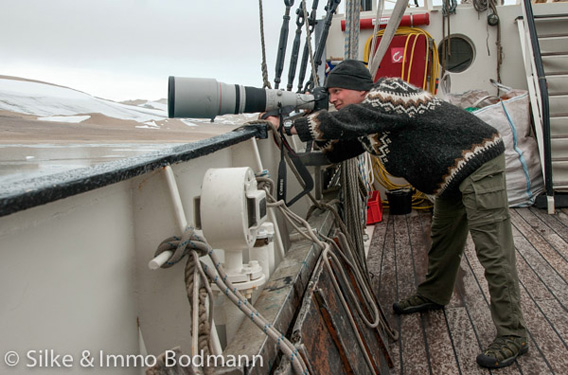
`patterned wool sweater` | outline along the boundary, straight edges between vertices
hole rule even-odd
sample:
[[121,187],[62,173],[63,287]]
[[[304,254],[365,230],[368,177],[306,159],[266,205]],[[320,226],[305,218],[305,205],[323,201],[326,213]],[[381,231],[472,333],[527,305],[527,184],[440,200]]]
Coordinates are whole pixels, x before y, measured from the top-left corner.
[[296,120],[294,124],[300,138],[304,141],[315,140],[331,162],[338,162],[355,156],[367,151],[379,158],[388,172],[394,176],[403,177],[417,189],[425,193],[440,196],[451,196],[457,194],[459,185],[463,180],[483,164],[504,152],[504,142],[497,131],[474,115],[442,100],[397,78],[385,78],[378,81],[370,91],[362,103],[349,105],[336,112],[320,111]]

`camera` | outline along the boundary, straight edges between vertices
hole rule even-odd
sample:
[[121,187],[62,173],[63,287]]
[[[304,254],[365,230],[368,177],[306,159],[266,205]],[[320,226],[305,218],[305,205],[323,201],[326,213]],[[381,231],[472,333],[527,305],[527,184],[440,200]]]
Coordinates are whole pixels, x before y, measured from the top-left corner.
[[191,78],[170,76],[168,83],[168,118],[207,118],[214,119],[217,115],[262,112],[268,112],[286,108],[288,113],[297,110],[314,110],[327,109],[328,105],[327,89],[321,87],[315,88],[311,94],[294,93],[289,91],[270,89],[264,89],[234,84],[226,84],[210,78]]

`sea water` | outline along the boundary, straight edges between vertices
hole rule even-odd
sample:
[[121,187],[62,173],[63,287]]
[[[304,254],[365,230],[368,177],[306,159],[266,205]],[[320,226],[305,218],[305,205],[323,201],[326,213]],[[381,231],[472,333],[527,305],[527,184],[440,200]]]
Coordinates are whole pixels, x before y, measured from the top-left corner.
[[182,143],[140,144],[124,143],[126,144],[33,144],[29,145],[19,144],[0,144],[0,189],[8,184],[15,184],[33,178],[62,172],[66,172],[74,169],[85,168],[98,164],[117,160],[162,150],[180,145]]

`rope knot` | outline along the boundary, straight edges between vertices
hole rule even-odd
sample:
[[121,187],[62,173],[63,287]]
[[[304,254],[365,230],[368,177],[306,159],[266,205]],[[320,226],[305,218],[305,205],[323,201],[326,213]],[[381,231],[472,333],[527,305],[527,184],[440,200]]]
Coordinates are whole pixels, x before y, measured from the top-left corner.
[[184,232],[181,238],[176,236],[169,237],[161,242],[153,256],[157,256],[165,251],[172,251],[173,255],[162,265],[162,268],[168,268],[179,262],[183,257],[192,251],[196,251],[200,257],[208,254],[211,249],[206,240],[197,234],[194,227],[187,227]]

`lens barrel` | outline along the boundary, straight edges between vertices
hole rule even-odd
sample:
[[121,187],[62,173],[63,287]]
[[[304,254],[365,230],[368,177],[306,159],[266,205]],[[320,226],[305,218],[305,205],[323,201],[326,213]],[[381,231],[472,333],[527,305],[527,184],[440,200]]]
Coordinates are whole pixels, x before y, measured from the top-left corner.
[[263,112],[274,110],[280,106],[284,107],[289,106],[299,109],[314,109],[314,96],[307,94],[299,94],[281,90],[262,89],[234,84],[221,83],[214,79],[204,78],[190,78],[169,76],[168,85],[168,118],[209,118],[214,119],[217,115]]

